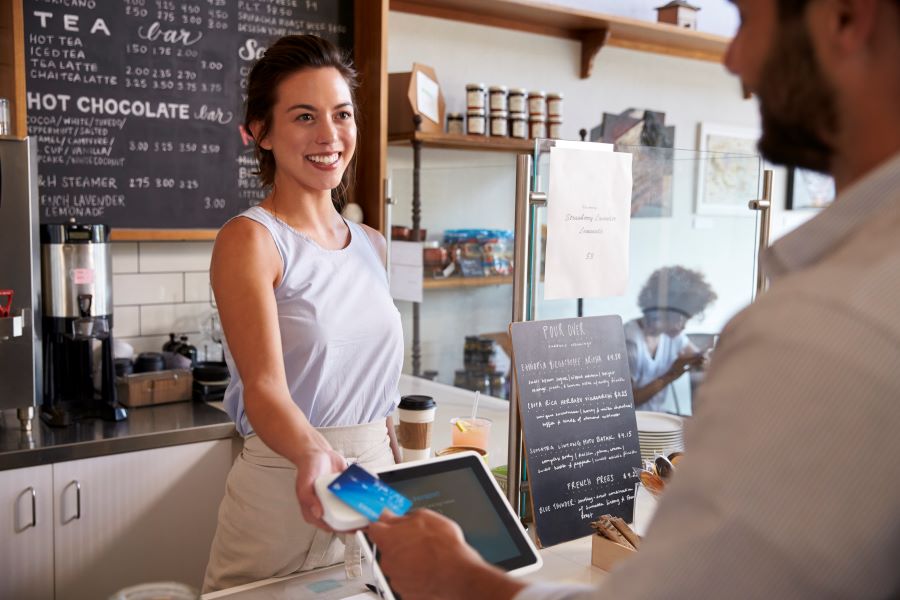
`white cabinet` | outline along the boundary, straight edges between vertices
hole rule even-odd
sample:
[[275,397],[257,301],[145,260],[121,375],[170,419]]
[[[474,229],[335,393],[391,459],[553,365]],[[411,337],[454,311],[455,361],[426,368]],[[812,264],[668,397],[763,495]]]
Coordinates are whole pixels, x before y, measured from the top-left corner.
[[[0,549],[0,598],[35,598],[60,600],[109,597],[116,590],[140,583],[154,581],[178,581],[200,588],[216,524],[218,507],[224,493],[225,481],[233,459],[232,440],[226,439],[118,454],[0,472],[0,497],[5,503],[0,511],[0,525],[4,526]],[[31,489],[35,489],[37,527],[31,527]]]
[[24,600],[45,600],[53,597],[53,526],[52,465],[0,471],[0,597]]

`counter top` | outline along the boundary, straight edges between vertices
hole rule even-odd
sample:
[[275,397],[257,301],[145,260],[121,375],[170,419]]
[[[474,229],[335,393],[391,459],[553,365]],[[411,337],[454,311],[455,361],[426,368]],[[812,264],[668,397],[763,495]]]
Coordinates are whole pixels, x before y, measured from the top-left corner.
[[[319,600],[379,600],[378,596],[365,585],[375,583],[370,568],[363,568],[363,576],[355,580],[347,580],[343,563],[309,572],[265,580],[203,595],[202,600],[263,600],[297,598],[315,598]],[[544,563],[539,571],[522,576],[523,580],[531,583],[544,582],[563,582],[596,585],[605,578],[606,572],[591,565],[591,537],[587,537],[540,550]]]
[[[203,595],[203,600],[270,600],[276,598],[315,598],[319,600],[378,600],[378,596],[365,587],[367,583],[373,583],[372,569],[364,568],[362,578],[354,580],[347,580],[343,564],[303,573],[268,579]],[[537,571],[523,576],[523,580],[531,583],[546,582],[563,582],[598,586],[607,575],[606,571],[591,564],[591,536],[540,549],[544,565]],[[640,487],[636,497],[633,529],[643,536],[655,512],[657,501]]]
[[228,414],[212,406],[197,402],[181,402],[170,404],[128,409],[128,419],[120,422],[108,422],[96,419],[78,421],[65,428],[50,428],[36,417],[33,423],[33,431],[29,433],[20,431],[15,411],[0,411],[0,470],[19,468],[182,444],[228,438],[236,433]]
[[[118,423],[92,419],[78,421],[65,428],[50,428],[37,417],[33,420],[33,433],[21,432],[14,410],[0,411],[0,470],[5,470],[189,443],[228,438],[235,434],[233,423],[221,409],[221,403],[180,402],[171,404],[128,409],[128,419]],[[449,417],[470,414],[474,393],[404,375],[400,382],[400,394],[425,393],[434,396],[438,403],[440,424],[436,423],[434,447],[440,449],[450,444]],[[508,403],[497,399],[481,396],[479,414],[495,421],[491,437],[491,464],[505,464]]]

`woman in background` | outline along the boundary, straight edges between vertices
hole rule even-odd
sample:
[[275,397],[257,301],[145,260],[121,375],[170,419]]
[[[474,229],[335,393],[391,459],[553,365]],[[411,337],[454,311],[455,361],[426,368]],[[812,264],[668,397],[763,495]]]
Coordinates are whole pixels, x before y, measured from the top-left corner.
[[659,268],[650,277],[640,292],[638,300],[643,316],[625,324],[625,335],[632,380],[635,406],[638,410],[663,411],[666,398],[666,390],[669,385],[688,371],[705,368],[707,357],[692,344],[684,332],[684,328],[689,320],[702,312],[718,297],[700,272],[678,266]]
[[[390,416],[399,400],[398,385],[403,356],[400,316],[390,297],[385,270],[385,241],[377,231],[342,219],[338,209],[352,166],[357,137],[355,100],[356,74],[348,60],[329,42],[309,35],[284,37],[271,46],[253,68],[248,81],[245,126],[254,138],[261,182],[269,191],[263,202],[228,222],[217,235],[211,265],[211,281],[225,334],[226,357],[231,377],[224,404],[245,444],[229,475],[203,588],[207,592],[340,562],[345,548],[325,524],[313,484],[318,476],[342,470],[351,461],[372,469],[394,463],[398,453]],[[358,550],[346,556],[358,560]]]

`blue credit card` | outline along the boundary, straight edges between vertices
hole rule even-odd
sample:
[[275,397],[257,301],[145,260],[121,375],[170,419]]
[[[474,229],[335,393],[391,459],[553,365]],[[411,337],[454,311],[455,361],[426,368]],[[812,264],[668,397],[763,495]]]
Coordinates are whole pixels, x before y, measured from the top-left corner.
[[377,521],[382,513],[386,509],[399,516],[408,512],[412,505],[411,501],[356,464],[351,465],[333,481],[329,484],[328,489],[346,504],[363,515],[371,521]]

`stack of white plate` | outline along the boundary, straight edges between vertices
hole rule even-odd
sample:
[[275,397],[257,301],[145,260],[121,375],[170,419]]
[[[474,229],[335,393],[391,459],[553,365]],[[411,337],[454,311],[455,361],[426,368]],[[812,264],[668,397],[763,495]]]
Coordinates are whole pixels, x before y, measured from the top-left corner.
[[638,411],[636,413],[641,456],[642,460],[651,460],[656,453],[666,455],[671,452],[684,450],[683,429],[683,418],[665,413]]

